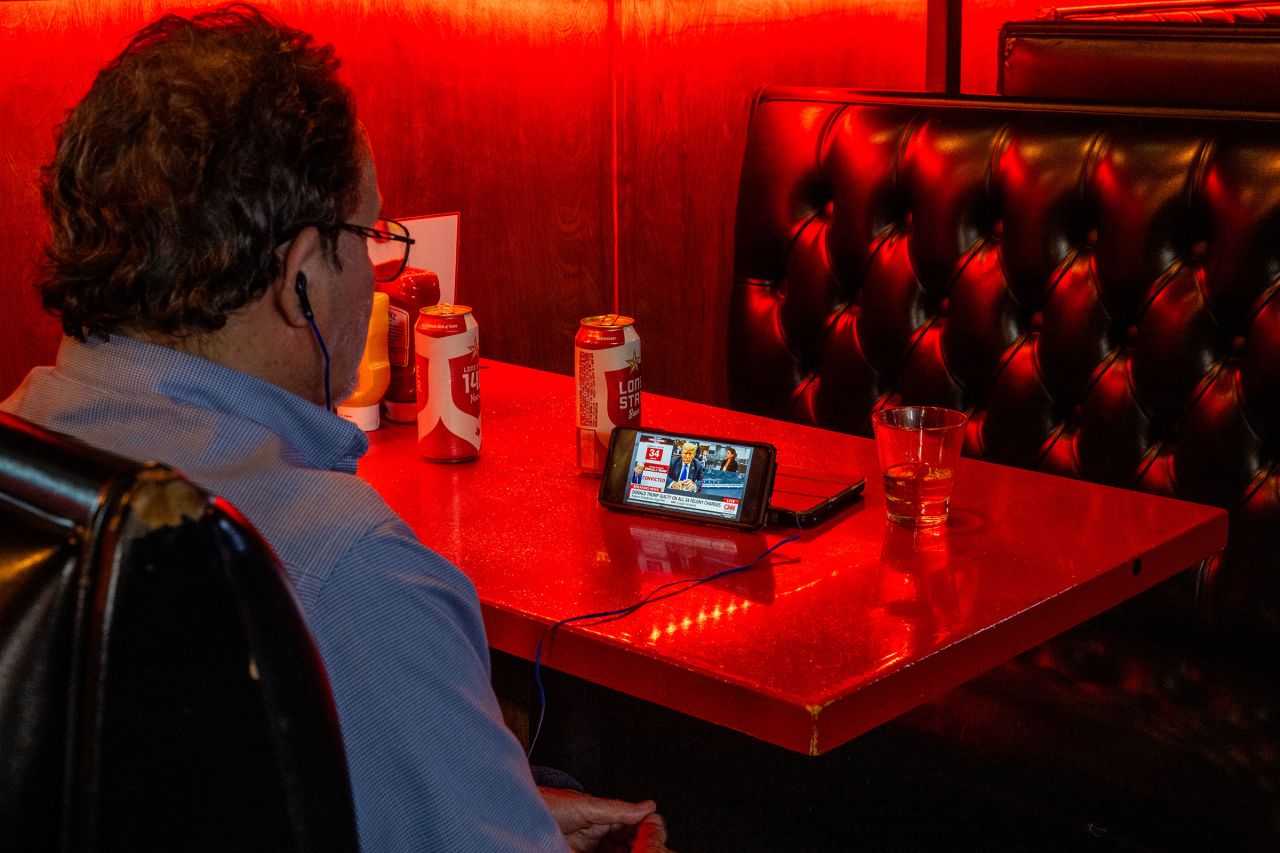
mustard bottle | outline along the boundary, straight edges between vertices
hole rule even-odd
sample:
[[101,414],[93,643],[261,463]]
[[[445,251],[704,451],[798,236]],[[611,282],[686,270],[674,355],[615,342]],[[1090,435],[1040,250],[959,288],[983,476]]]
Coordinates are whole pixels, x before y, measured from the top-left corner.
[[388,352],[388,324],[389,296],[385,293],[375,291],[365,348],[358,370],[358,384],[352,395],[337,407],[337,414],[366,431],[377,430],[380,425],[380,403],[390,383],[391,371]]

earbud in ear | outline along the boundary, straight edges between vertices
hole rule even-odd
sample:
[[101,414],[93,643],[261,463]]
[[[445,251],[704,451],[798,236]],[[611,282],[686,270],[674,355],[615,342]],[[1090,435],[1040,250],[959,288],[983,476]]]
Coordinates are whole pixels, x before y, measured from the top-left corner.
[[304,273],[298,272],[295,279],[295,290],[298,296],[301,308],[305,317],[310,323],[312,329],[322,353],[324,361],[324,378],[325,406],[328,411],[333,409],[330,384],[330,356],[319,329],[315,321],[313,311],[306,292],[307,283]]
[[307,284],[305,276],[301,271],[296,275],[295,284],[295,290],[298,296],[301,308],[305,317],[309,320],[314,320],[314,315],[306,291]]

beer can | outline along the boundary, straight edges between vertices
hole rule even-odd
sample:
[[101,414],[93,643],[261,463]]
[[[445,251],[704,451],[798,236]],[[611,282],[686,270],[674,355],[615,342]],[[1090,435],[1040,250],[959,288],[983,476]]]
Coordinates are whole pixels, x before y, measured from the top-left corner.
[[481,446],[478,327],[470,307],[461,305],[439,304],[421,308],[414,330],[416,373],[415,381],[419,453],[428,460],[446,462],[464,461],[476,458]]
[[582,473],[602,474],[611,431],[616,426],[639,426],[641,413],[641,360],[640,341],[632,318],[613,314],[588,317],[582,320],[575,338],[575,376],[578,393],[576,427],[577,466]]

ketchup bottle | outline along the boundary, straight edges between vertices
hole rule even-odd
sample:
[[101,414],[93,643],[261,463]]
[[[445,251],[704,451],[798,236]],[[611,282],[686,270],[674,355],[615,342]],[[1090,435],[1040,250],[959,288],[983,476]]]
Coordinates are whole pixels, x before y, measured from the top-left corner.
[[390,384],[383,402],[385,417],[390,421],[404,423],[416,423],[417,417],[415,382],[414,326],[422,308],[438,304],[440,300],[440,282],[435,272],[408,267],[395,281],[377,283],[377,289],[389,296],[388,321],[388,351],[391,368]]

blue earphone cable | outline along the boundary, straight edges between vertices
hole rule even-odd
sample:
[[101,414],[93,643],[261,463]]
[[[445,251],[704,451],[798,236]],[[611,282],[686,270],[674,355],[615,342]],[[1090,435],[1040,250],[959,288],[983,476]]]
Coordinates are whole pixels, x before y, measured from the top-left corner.
[[544,642],[559,628],[570,623],[592,620],[587,624],[595,625],[625,617],[652,603],[681,594],[702,584],[751,569],[764,558],[781,546],[799,539],[802,534],[798,533],[781,540],[763,551],[747,564],[723,570],[702,578],[683,579],[666,583],[658,586],[637,602],[619,609],[573,616],[556,622],[547,628],[540,638],[536,648],[534,663],[534,677],[539,699],[538,721],[530,741],[527,757],[531,758],[543,725],[546,708],[546,695],[541,676],[541,659]]
[[322,336],[319,330],[313,315],[308,310],[306,315],[318,343],[322,351],[324,362],[324,376],[325,398],[326,410],[333,411],[330,387],[330,357]]

